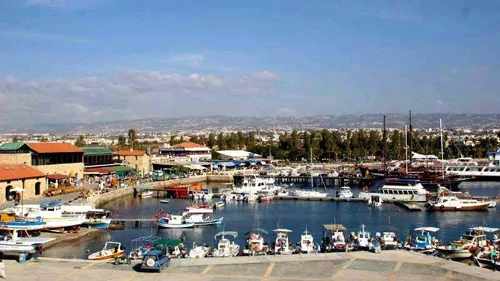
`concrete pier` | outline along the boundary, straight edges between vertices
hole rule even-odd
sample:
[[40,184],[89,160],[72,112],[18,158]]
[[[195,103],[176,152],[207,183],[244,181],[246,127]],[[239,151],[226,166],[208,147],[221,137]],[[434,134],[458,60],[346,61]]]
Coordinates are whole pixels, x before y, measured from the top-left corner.
[[20,264],[9,260],[5,261],[8,280],[40,281],[49,280],[73,281],[88,280],[98,281],[123,280],[127,281],[142,280],[146,281],[151,280],[211,280],[215,281],[230,280],[307,280],[311,281],[322,280],[344,280],[348,281],[367,280],[373,281],[386,280],[418,280],[433,281],[500,280],[500,274],[497,272],[425,255],[406,251],[384,251],[379,254],[364,252],[317,254],[280,256],[192,259],[180,259],[172,260],[171,266],[160,273],[140,272],[138,262],[128,265],[114,265],[108,262],[95,262],[83,260],[71,260],[44,258],[24,264]]

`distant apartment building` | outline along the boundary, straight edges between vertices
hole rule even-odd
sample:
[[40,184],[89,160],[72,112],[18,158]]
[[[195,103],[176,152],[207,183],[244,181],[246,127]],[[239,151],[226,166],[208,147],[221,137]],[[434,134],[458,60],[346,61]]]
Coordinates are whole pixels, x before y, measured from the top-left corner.
[[177,145],[170,147],[164,148],[160,148],[160,155],[172,158],[179,158],[188,161],[193,162],[197,162],[204,161],[212,159],[211,149],[203,145],[191,142],[184,142]]

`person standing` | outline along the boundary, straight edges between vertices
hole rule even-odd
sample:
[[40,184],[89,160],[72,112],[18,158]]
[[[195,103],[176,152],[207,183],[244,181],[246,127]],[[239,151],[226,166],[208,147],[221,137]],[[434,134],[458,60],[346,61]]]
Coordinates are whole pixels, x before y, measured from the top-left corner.
[[5,269],[5,265],[1,257],[0,258],[0,277],[4,278],[4,279],[6,278]]

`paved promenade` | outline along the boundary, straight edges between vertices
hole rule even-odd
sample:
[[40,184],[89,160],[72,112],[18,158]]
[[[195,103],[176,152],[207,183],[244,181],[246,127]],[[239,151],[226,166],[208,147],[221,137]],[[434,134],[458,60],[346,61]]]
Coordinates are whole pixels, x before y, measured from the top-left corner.
[[170,280],[196,280],[200,281],[209,280],[218,281],[235,280],[239,281],[252,280],[304,280],[308,281],[325,280],[367,280],[371,281],[386,280],[400,280],[409,281],[418,280],[433,281],[438,280],[443,281],[500,280],[500,273],[446,260],[405,251],[386,251],[380,254],[364,252],[329,254],[276,256],[198,259],[183,259],[173,260],[171,266],[160,273],[146,272],[140,272],[136,263],[130,265],[115,265],[105,262],[93,262],[82,260],[69,260],[42,258],[36,261],[30,261],[25,264],[20,264],[11,260],[6,261],[7,280],[40,281],[76,281],[86,280],[97,281]]

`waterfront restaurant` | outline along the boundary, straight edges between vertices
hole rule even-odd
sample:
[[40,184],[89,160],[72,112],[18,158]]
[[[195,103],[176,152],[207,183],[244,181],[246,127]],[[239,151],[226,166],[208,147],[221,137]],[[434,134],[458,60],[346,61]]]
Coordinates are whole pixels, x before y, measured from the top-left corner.
[[8,201],[18,201],[42,196],[47,189],[46,181],[46,175],[37,169],[26,164],[4,164],[0,164],[0,203],[4,203]]
[[113,159],[115,153],[106,147],[91,146],[89,147],[84,147],[80,148],[84,151],[83,157],[84,167],[84,174],[86,178],[89,182],[93,182],[99,177],[105,175],[109,175],[117,173],[113,168],[120,167],[120,164]]
[[0,163],[23,164],[32,166],[46,175],[49,180],[56,181],[66,179],[72,181],[82,177],[84,168],[83,159],[83,151],[74,145],[69,143],[31,142],[19,142],[15,143],[6,143],[0,146]]
[[185,159],[186,161],[197,162],[211,160],[212,158],[211,149],[203,145],[191,142],[185,142],[178,144],[171,147],[164,148],[160,148],[160,155],[169,157],[174,158]]

